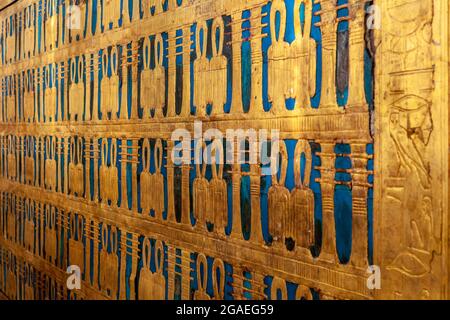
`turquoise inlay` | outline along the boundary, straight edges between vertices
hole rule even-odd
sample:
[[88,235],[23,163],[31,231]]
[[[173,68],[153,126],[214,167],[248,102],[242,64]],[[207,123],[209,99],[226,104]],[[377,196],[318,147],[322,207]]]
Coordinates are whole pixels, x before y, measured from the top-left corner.
[[[251,49],[250,42],[245,40],[248,40],[251,35],[250,31],[251,25],[250,21],[246,21],[242,23],[243,32],[242,37],[243,35],[244,42],[242,43],[241,56],[242,63],[241,68],[242,94],[243,108],[244,112],[248,112],[250,107],[251,93],[251,86],[252,88],[251,79]],[[242,12],[242,19],[250,18],[251,15],[249,10],[247,10]]]
[[[374,235],[373,214],[373,194],[374,192],[373,188],[369,188],[368,197],[368,255],[369,265],[373,265],[373,239]],[[367,152],[370,156],[374,154],[374,147],[372,143],[367,146]],[[368,162],[368,170],[374,170],[374,160],[370,159]],[[372,173],[368,178],[368,183],[373,184],[374,182],[374,176]]]

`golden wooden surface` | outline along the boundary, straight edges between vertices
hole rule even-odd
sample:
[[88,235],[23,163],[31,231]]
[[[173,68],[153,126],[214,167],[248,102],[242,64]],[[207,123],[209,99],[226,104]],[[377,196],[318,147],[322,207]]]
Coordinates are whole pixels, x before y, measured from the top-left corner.
[[[7,270],[0,278],[0,291],[11,299],[179,299],[224,299],[226,289],[224,273],[230,280],[234,299],[247,299],[288,298],[287,282],[297,285],[294,299],[449,299],[448,222],[448,3],[442,0],[374,0],[375,9],[381,14],[381,27],[374,31],[375,63],[374,77],[375,97],[374,111],[370,110],[365,91],[365,50],[372,49],[363,1],[351,0],[340,8],[334,0],[294,0],[294,41],[286,42],[286,4],[284,0],[210,0],[184,1],[180,7],[172,0],[163,8],[162,1],[132,0],[134,11],[114,0],[100,2],[84,1],[80,6],[82,30],[69,30],[62,9],[66,4],[52,0],[22,0],[0,12],[1,37],[0,208],[0,268]],[[237,163],[228,167],[214,163],[208,178],[205,164],[177,165],[171,161],[173,131],[184,128],[193,135],[196,121],[202,121],[202,131],[235,129],[276,130],[280,131],[280,175],[273,174],[267,196],[268,227],[272,241],[263,238],[261,196],[263,182],[260,162],[249,164],[248,173]],[[335,191],[337,185],[348,185],[352,198],[351,254],[347,263],[340,262],[337,251]],[[338,24],[348,22],[348,98],[345,106],[338,105]],[[368,193],[373,189],[373,265],[381,266],[381,290],[367,287],[369,260]],[[251,209],[249,239],[243,238],[241,209],[241,182],[248,178]],[[249,45],[251,58],[249,110],[244,110],[242,72],[242,46]],[[83,277],[81,290],[71,291],[66,288],[66,267],[78,264]],[[320,184],[322,215],[320,235],[316,229],[314,183]],[[351,169],[336,168],[337,157],[351,160]],[[313,26],[321,31],[321,46],[309,35]],[[264,110],[263,82],[267,81],[269,111]],[[336,154],[336,145],[349,144],[350,154]],[[295,140],[294,157],[289,159],[286,140]],[[348,182],[336,179],[336,173],[347,173],[352,179]],[[320,102],[316,109],[310,101],[320,90]],[[262,40],[269,37],[272,45],[263,53]],[[293,110],[286,109],[286,99],[295,99]],[[309,248],[320,243],[320,252],[314,256]],[[293,176],[288,178],[288,164],[293,161]],[[213,156],[226,157],[223,146]],[[304,5],[305,23],[301,23],[300,7]],[[374,156],[366,151],[372,142],[375,146]],[[321,174],[313,182],[310,176],[312,170]],[[289,189],[285,180],[293,178],[295,186]],[[194,152],[201,152],[207,145],[199,144]],[[102,19],[94,19],[92,12],[102,13]],[[337,14],[342,8],[348,12],[343,17]],[[368,170],[369,161],[374,161],[374,170]],[[268,5],[272,6],[264,15],[262,8]],[[230,112],[223,108],[230,99]],[[193,274],[197,283],[192,294]],[[320,48],[322,60],[319,68],[318,54]],[[279,15],[280,29],[274,26]],[[213,277],[205,277],[209,267]],[[141,17],[135,10],[141,4]],[[196,173],[190,184],[190,171]],[[313,165],[313,156],[321,161]],[[228,224],[232,233],[224,232]],[[207,290],[209,280],[213,291]]]

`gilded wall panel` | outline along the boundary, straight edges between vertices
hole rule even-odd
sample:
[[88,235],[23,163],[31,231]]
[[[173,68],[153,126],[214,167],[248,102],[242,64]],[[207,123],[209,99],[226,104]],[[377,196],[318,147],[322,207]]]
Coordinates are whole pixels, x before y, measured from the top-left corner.
[[[153,0],[21,0],[0,11],[0,106],[0,291],[11,299],[155,299],[212,300],[233,299],[375,299],[448,298],[447,137],[448,55],[446,2],[439,0],[358,1],[354,0]],[[67,285],[68,271],[79,275],[80,285],[77,289]],[[378,265],[381,269],[381,289],[374,278]]]

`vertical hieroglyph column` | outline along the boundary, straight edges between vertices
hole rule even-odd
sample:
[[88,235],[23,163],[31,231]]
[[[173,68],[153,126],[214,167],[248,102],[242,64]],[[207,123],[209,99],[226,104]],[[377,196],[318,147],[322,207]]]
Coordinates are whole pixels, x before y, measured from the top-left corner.
[[15,154],[16,162],[16,176],[14,180],[18,182],[20,182],[21,177],[19,173],[20,171],[20,137],[16,136],[16,143],[15,150],[13,150]]
[[63,173],[64,177],[65,193],[68,194],[69,194],[69,187],[68,183],[69,171],[69,142],[70,136],[65,136],[64,141],[65,141],[64,146],[64,156],[63,163],[64,161],[63,167],[64,165]]
[[168,276],[167,278],[168,284],[167,288],[168,292],[168,300],[174,300],[175,288],[175,269],[177,256],[176,255],[176,247],[171,244],[166,242],[166,244],[168,248],[167,253],[168,251],[168,259],[167,270]]
[[368,208],[367,203],[369,186],[368,181],[368,177],[369,173],[367,169],[368,161],[369,157],[366,152],[366,143],[355,143],[351,144],[352,156],[351,154],[352,163],[352,169],[351,173],[352,179],[352,245],[350,261],[352,265],[360,267],[366,267],[368,264]]
[[385,299],[448,299],[450,294],[448,284],[449,274],[448,259],[449,241],[448,180],[449,116],[448,112],[449,98],[449,2],[442,0],[411,0],[383,1],[377,0],[371,9],[370,22],[375,21],[370,27],[376,30],[375,87],[377,91],[375,101],[375,153],[374,226],[374,264],[381,267],[381,290],[376,290],[377,297]]
[[40,139],[40,146],[39,150],[40,160],[40,185],[42,189],[45,189],[45,176],[44,172],[45,162],[45,150],[44,152],[45,146],[45,136],[41,136]]
[[92,114],[92,120],[95,121],[99,120],[99,103],[98,99],[99,95],[99,88],[98,83],[99,73],[100,63],[99,58],[98,51],[94,51],[92,55],[92,65],[93,73],[92,77],[93,81],[93,93]]
[[320,170],[321,174],[321,178],[319,179],[322,195],[322,245],[320,255],[320,259],[332,262],[337,262],[336,241],[334,206],[335,172],[335,163],[336,155],[334,151],[334,143],[327,143],[321,143],[321,153],[320,151],[321,166]]
[[[40,137],[36,135],[35,140],[35,153],[36,151],[35,160],[35,173],[34,186],[37,187],[39,186],[40,174],[41,169],[40,164],[39,147],[40,149]],[[4,173],[4,177],[6,177],[6,165],[7,161],[5,156],[4,160],[5,162],[3,167]],[[3,143],[4,148],[7,144],[6,136],[3,142]]]
[[[167,117],[174,117],[176,114],[176,97],[175,99],[176,91],[176,39],[175,41],[176,35],[176,30],[170,30],[168,33],[168,82],[167,113]],[[162,53],[164,56],[164,49]]]
[[93,273],[92,271],[94,288],[98,289],[98,262],[99,264],[98,257],[98,248],[100,240],[99,237],[99,224],[97,219],[93,218],[91,224],[92,222],[93,234],[93,247],[92,251],[93,261]]
[[91,221],[92,223],[91,217],[86,217],[85,224],[85,235],[86,239],[85,250],[86,251],[85,258],[86,269],[85,270],[85,280],[88,284],[90,286],[92,285],[91,280],[91,250],[92,250],[90,241],[92,238],[92,228]]
[[191,44],[192,44],[191,39],[191,30],[189,25],[184,27],[182,31],[183,33],[183,77],[183,93],[182,100],[181,117],[186,118],[190,115],[191,95]]
[[134,40],[131,44],[131,62],[132,84],[132,97],[131,114],[130,118],[133,120],[138,119],[138,101],[139,97],[138,92],[138,75],[139,53],[139,42]]
[[[4,140],[6,137],[2,135],[0,135],[0,166],[1,174],[3,178],[6,177],[5,171],[6,169],[6,165],[3,158],[4,152]],[[2,209],[2,208],[0,205],[0,213]]]
[[91,137],[87,136],[85,136],[84,141],[84,150],[85,168],[86,172],[85,177],[85,199],[89,201],[90,201],[91,197],[90,175],[91,169]]
[[262,67],[263,63],[262,46],[262,35],[261,10],[260,6],[255,8],[251,9],[251,38],[250,40],[251,46],[251,95],[250,108],[249,113],[255,114],[262,111],[263,104],[262,95],[262,89],[263,71]]
[[[63,45],[64,44],[63,39],[63,33],[65,30],[66,21],[64,20],[63,11],[63,3],[62,0],[58,6],[58,46],[60,49]],[[66,14],[67,16],[67,11]]]
[[86,34],[86,38],[88,39],[92,38],[93,34],[92,22],[93,16],[93,1],[91,2],[86,3],[85,8],[86,11],[87,9]]
[[33,123],[39,122],[38,121],[38,106],[39,102],[38,85],[39,81],[38,70],[37,68],[32,71],[33,76],[32,78],[34,94],[33,109]]
[[92,142],[93,162],[94,162],[93,166],[94,174],[94,202],[99,202],[100,195],[99,194],[99,164],[98,164],[100,152],[98,142],[99,144],[98,139],[97,137],[93,137]]
[[121,45],[122,49],[122,61],[121,65],[122,71],[122,84],[121,91],[122,89],[121,102],[120,113],[119,118],[123,120],[128,119],[128,72],[130,63],[129,62],[129,56],[128,43],[124,43]]
[[337,34],[336,9],[336,0],[320,0],[321,10],[315,13],[316,15],[320,15],[321,21],[315,25],[320,26],[322,35],[322,83],[320,107],[323,108],[328,108],[337,107],[336,86],[336,56]]
[[95,34],[97,35],[101,33],[102,31],[102,20],[101,16],[102,12],[102,3],[101,1],[97,1],[96,15],[96,21]]
[[[123,26],[127,27],[128,26],[131,24],[132,19],[130,16],[129,4],[128,1],[124,1],[122,4],[122,16]],[[134,6],[134,10],[136,10],[136,6],[135,8]],[[139,7],[139,6],[137,7],[138,9]]]
[[25,120],[24,117],[24,101],[23,80],[25,75],[22,71],[18,74],[17,89],[17,93],[16,97],[20,98],[21,103],[18,102],[17,110],[16,122],[21,123]]
[[63,120],[67,121],[69,120],[68,101],[69,80],[69,61],[67,60],[63,62],[62,61],[61,65],[64,65],[64,87],[62,88],[63,92],[63,97],[64,101],[63,104],[64,116]]
[[40,86],[39,91],[40,92],[39,97],[39,122],[43,123],[44,121],[44,113],[45,115],[44,108],[44,96],[45,78],[45,74],[44,69],[42,66],[40,70],[41,71],[39,81]]
[[136,213],[138,211],[137,184],[137,170],[139,162],[139,139],[134,138],[129,140],[133,141],[132,142],[131,148],[132,152],[131,157],[131,169],[132,175],[131,173],[132,187],[132,211]]
[[190,272],[191,274],[191,269],[190,265],[191,261],[191,252],[187,249],[182,249],[182,255],[181,260],[182,258],[181,268],[182,272],[181,273],[182,278],[181,293],[181,299],[184,300],[190,300],[191,298],[190,291],[191,293],[190,283],[191,279]]
[[128,185],[127,180],[127,164],[128,164],[130,160],[129,159],[130,154],[129,153],[128,141],[126,138],[122,138],[121,143],[121,162],[120,160],[121,168],[121,194],[120,207],[124,209],[128,209],[128,204],[127,189]]
[[[251,230],[250,241],[256,244],[263,244],[264,242],[262,231],[261,210],[261,196],[260,198],[261,190],[261,168],[259,162],[254,164],[250,164],[250,185],[251,207]],[[258,155],[258,141],[250,141],[250,155]]]
[[92,53],[88,53],[84,55],[86,68],[85,67],[86,77],[86,96],[85,98],[86,102],[85,113],[84,117],[85,121],[90,121],[91,119],[91,84],[93,80],[93,74],[92,76],[93,68],[93,64]]
[[56,153],[58,161],[57,162],[57,178],[58,182],[57,191],[61,193],[63,192],[62,187],[62,174],[63,166],[62,159],[64,147],[62,135],[57,140],[56,149]]
[[120,239],[120,273],[119,277],[120,285],[119,299],[122,300],[126,300],[126,285],[127,287],[126,278],[126,265],[128,246],[128,236],[126,231],[125,230],[121,230]]
[[182,164],[181,168],[182,174],[181,188],[182,192],[181,196],[182,198],[182,204],[181,209],[182,207],[181,222],[182,224],[187,226],[191,226],[190,215],[190,187],[189,183],[190,173],[190,166],[187,164]]
[[25,136],[19,136],[18,139],[19,139],[19,143],[18,148],[19,152],[18,161],[20,161],[20,169],[18,170],[18,174],[19,172],[21,173],[19,176],[19,182],[23,184],[25,184],[26,169],[25,168],[25,143]]
[[166,167],[167,177],[167,200],[168,204],[167,211],[167,221],[169,222],[176,223],[176,219],[174,199],[174,165],[172,159],[172,153],[174,146],[174,142],[171,140],[167,140],[167,163]]
[[231,39],[232,45],[232,100],[230,113],[235,114],[242,113],[243,109],[242,96],[242,20],[242,12],[239,12],[232,15],[232,21],[231,19],[232,29],[232,41]]
[[59,235],[61,235],[60,242],[62,244],[63,248],[61,254],[60,263],[61,267],[65,270],[67,269],[67,246],[68,228],[69,224],[68,219],[68,214],[64,211],[66,210],[61,210],[59,216],[60,227],[63,232]]
[[132,263],[131,270],[132,270],[129,278],[130,294],[130,300],[135,300],[136,298],[136,294],[135,296],[136,291],[135,286],[135,281],[138,263],[138,245],[139,235],[134,233],[129,232],[130,235],[129,240],[131,243],[131,251]]
[[367,111],[367,105],[365,97],[364,82],[365,84],[364,67],[365,43],[364,39],[365,37],[365,14],[364,5],[359,3],[359,0],[350,0],[349,3],[350,7],[349,34],[349,96],[347,105],[352,108],[359,107],[363,107]]
[[232,289],[232,295],[234,300],[243,300],[244,298],[244,285],[243,281],[244,277],[243,274],[243,270],[241,266],[237,264],[233,266],[233,270],[232,285],[231,283]]

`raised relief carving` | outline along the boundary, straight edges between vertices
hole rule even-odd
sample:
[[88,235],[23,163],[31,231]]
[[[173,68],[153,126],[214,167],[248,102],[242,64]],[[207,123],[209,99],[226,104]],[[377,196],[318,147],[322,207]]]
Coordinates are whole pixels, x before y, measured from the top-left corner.
[[151,253],[150,255],[151,247],[150,239],[146,238],[144,240],[142,253],[143,267],[142,266],[139,282],[139,300],[164,300],[166,295],[166,279],[163,274],[164,263],[165,259],[164,254],[164,244],[159,240],[155,241],[154,250],[155,268],[155,272],[153,273],[149,270]]
[[29,71],[25,71],[25,75],[23,76],[24,88],[24,103],[23,101],[24,107],[24,116],[25,122],[34,122],[35,116],[35,111],[34,104],[35,98],[34,79],[33,70],[27,70]]
[[[102,71],[101,92],[101,105],[102,119],[106,119],[117,120],[117,113],[119,110],[119,82],[118,67],[119,59],[117,50],[114,46],[109,55],[108,50],[104,48],[103,57]],[[108,68],[111,68],[111,76],[108,76]]]
[[35,153],[35,146],[34,137],[30,136],[29,137],[25,137],[25,182],[31,185],[35,184],[34,183],[34,177],[35,163],[34,159]]
[[16,102],[15,85],[16,87],[15,80],[15,76],[10,76],[7,81],[7,94],[6,101],[7,117],[7,121],[11,122],[15,122],[16,120]]
[[196,176],[193,183],[193,208],[194,214],[196,221],[195,227],[200,231],[206,231],[206,220],[210,210],[211,203],[209,189],[210,191],[209,182],[205,177],[207,165],[206,162],[199,160],[203,159],[203,153],[206,147],[206,143],[197,143],[195,146],[195,156],[198,160],[196,163]]
[[321,6],[321,10],[315,14],[320,15],[321,21],[315,24],[317,26],[321,28],[322,36],[322,83],[320,105],[321,108],[337,108],[336,83],[336,69],[337,31],[337,0],[327,0],[325,1],[320,1]]
[[[70,102],[69,103],[71,119],[73,121],[82,121],[84,113],[84,105],[85,97],[83,76],[84,62],[81,56],[80,56],[77,63],[75,58],[73,58],[70,65],[71,83],[69,91],[69,98]],[[78,77],[78,83],[76,80]]]
[[148,214],[150,210],[154,210],[155,218],[162,222],[163,217],[162,216],[164,209],[164,178],[161,172],[163,151],[162,146],[162,142],[160,139],[156,140],[154,147],[154,155],[155,173],[150,173],[150,161],[151,154],[150,143],[148,139],[144,139],[143,150],[143,163],[144,169],[141,175],[141,205],[143,209],[143,213]]
[[224,300],[225,284],[225,267],[224,262],[219,258],[215,258],[212,267],[212,283],[214,295],[214,300]]
[[[197,23],[196,38],[196,59],[194,62],[194,104],[196,108],[196,114],[199,116],[206,116],[206,108],[208,104],[212,102],[208,98],[210,97],[209,93],[210,89],[209,82],[210,84],[209,61],[206,55],[207,54],[208,32],[208,28],[205,20],[201,23]],[[201,41],[201,35],[203,35],[202,42]]]
[[[219,17],[213,20],[211,37],[212,49],[212,57],[210,61],[207,56],[207,50],[209,35],[208,27],[206,21],[197,24],[196,37],[196,59],[194,62],[194,104],[197,109],[197,116],[206,116],[207,112],[206,107],[211,104],[212,108],[211,114],[222,114],[227,98],[227,58],[223,55],[224,37],[224,23],[222,18]],[[214,86],[209,85],[215,82]],[[219,38],[216,37],[218,32]]]
[[11,179],[15,179],[17,176],[16,154],[16,137],[14,136],[9,136],[8,139],[7,159],[8,169],[8,177]]
[[196,292],[195,290],[194,296],[194,300],[211,300],[211,298],[206,292],[208,280],[208,265],[206,256],[202,253],[200,253],[197,257],[196,271],[197,277],[197,284],[198,288]]
[[[354,0],[191,1],[161,0],[126,1],[100,0],[93,4],[84,0],[64,1],[47,0],[36,3],[13,4],[0,12],[1,29],[2,119],[0,126],[0,187],[0,268],[6,272],[0,283],[8,298],[51,299],[229,299],[299,299],[445,298],[449,295],[442,279],[447,279],[447,206],[448,64],[448,4],[441,0],[374,0],[374,6]],[[183,160],[207,156],[211,161],[178,164],[171,157],[176,145],[169,135],[180,128],[195,136],[195,120],[204,120],[204,131],[235,129],[244,135],[245,151],[219,137],[190,147]],[[268,174],[260,152],[268,138],[246,137],[260,130],[279,130],[279,150],[269,152],[276,170]],[[79,265],[84,276],[81,290],[67,292],[63,278],[69,264]],[[371,290],[366,287],[369,263],[381,266],[382,290]],[[70,5],[80,5],[81,30],[71,29],[66,23]],[[368,22],[381,11],[381,33]],[[245,163],[227,161],[230,154],[244,157]]]
[[[312,157],[311,148],[308,141],[302,140],[298,141],[295,149],[294,162],[295,188],[292,192],[290,198],[291,202],[290,213],[286,221],[286,233],[285,237],[286,241],[286,246],[289,248],[293,243],[298,247],[308,249],[314,242],[314,195],[312,191],[309,187],[310,178],[312,166]],[[301,168],[302,156],[305,156],[305,165],[303,179],[302,178]]]
[[16,299],[18,295],[17,289],[18,289],[17,285],[16,270],[16,262],[12,253],[10,252],[9,251],[8,258],[8,263],[6,271],[6,295],[12,299]]
[[56,5],[55,0],[48,0],[46,4],[45,13],[45,50],[47,51],[56,49],[56,45],[58,38],[58,18],[56,10]]
[[412,95],[407,95],[392,104],[389,119],[389,126],[391,138],[394,142],[398,159],[400,164],[398,170],[398,175],[403,177],[409,174],[416,174],[421,186],[425,189],[429,189],[430,179],[429,166],[424,159],[424,148],[428,145],[433,128],[430,102],[418,96]]
[[35,216],[34,212],[35,208],[34,202],[26,198],[25,205],[25,215],[24,213],[25,228],[24,243],[26,250],[31,251],[29,252],[34,252],[35,229],[35,225],[34,220],[35,220]]
[[[117,153],[117,140],[113,138],[108,149],[108,141],[107,137],[102,139],[101,155],[100,178],[101,201],[107,204],[109,199],[112,206],[117,206],[118,196],[118,169],[116,165]],[[108,164],[108,158],[110,159],[109,164]]]
[[46,146],[45,153],[46,151],[45,168],[45,186],[47,190],[56,191],[56,174],[57,170],[56,155],[56,138],[54,137],[47,136],[45,140],[46,140]]
[[149,214],[152,206],[152,200],[154,193],[152,192],[152,188],[153,176],[150,171],[151,153],[150,142],[148,139],[144,139],[142,150],[142,156],[143,170],[140,177],[141,189],[141,204],[142,210],[144,215]]
[[[280,163],[279,167],[280,178],[277,177],[278,170],[274,170],[274,174],[272,174],[272,186],[269,188],[268,197],[269,231],[274,245],[281,245],[284,238],[285,227],[285,221],[288,222],[290,206],[290,192],[285,186],[288,162],[286,145],[284,141],[280,141],[279,144],[280,148],[278,153],[272,155],[272,159],[273,163]],[[280,162],[278,160],[279,156],[281,158]]]
[[[286,95],[288,94],[288,88],[289,84],[286,76],[286,72],[288,69],[288,60],[290,48],[289,44],[284,40],[286,27],[286,9],[284,1],[280,0],[274,0],[271,7],[270,20],[270,27],[272,40],[272,44],[268,51],[269,67],[268,65],[269,81],[269,87],[268,91],[269,99],[272,103],[272,111],[276,113],[283,111],[285,104]],[[279,31],[276,30],[276,17],[278,13],[280,17]]]
[[[442,272],[443,211],[439,184],[444,183],[440,174],[443,164],[440,158],[440,148],[444,148],[440,136],[448,134],[448,130],[436,121],[442,115],[441,100],[446,91],[436,85],[440,70],[440,57],[443,47],[436,46],[437,39],[447,38],[439,24],[443,21],[437,13],[442,8],[439,1],[396,0],[382,5],[384,32],[380,37],[383,42],[379,56],[386,69],[379,69],[381,86],[388,86],[385,95],[381,96],[379,108],[386,129],[378,135],[384,151],[379,162],[382,174],[382,183],[379,227],[384,234],[396,233],[396,240],[388,245],[383,238],[379,250],[384,268],[382,281],[391,293],[388,297],[398,299],[420,298],[433,299],[442,297],[442,292],[437,284]],[[397,212],[392,217],[389,212]]]
[[55,122],[56,110],[57,95],[56,80],[56,65],[54,64],[46,68],[45,77],[45,91],[44,95],[45,105],[45,116],[47,122]]
[[16,55],[16,32],[15,23],[16,19],[15,16],[11,16],[13,17],[8,17],[5,22],[5,30],[6,36],[5,34],[6,41],[5,39],[6,47],[6,62],[12,63],[15,59]]
[[34,299],[35,297],[34,291],[35,287],[34,278],[35,277],[34,272],[34,268],[30,265],[26,263],[25,263],[23,267],[24,290],[24,300],[25,300],[29,301]]
[[[296,106],[303,108],[311,108],[311,97],[315,95],[316,89],[316,41],[310,37],[312,24],[312,0],[296,0],[294,6],[294,25],[295,39],[291,44],[291,51],[288,69],[291,70],[292,77],[287,90],[287,98],[296,98]],[[301,23],[300,14],[302,3],[304,6],[304,19],[303,28]]]
[[23,35],[24,40],[23,42],[24,46],[23,50],[24,56],[25,59],[34,55],[35,45],[35,26],[34,28],[35,20],[35,16],[34,5],[31,5],[25,9],[24,30],[24,37]]
[[76,216],[72,213],[70,220],[70,237],[68,241],[69,247],[69,261],[71,265],[75,265],[79,267],[82,275],[85,268],[85,250],[83,242],[83,238],[85,234],[85,225],[83,219],[81,215]]
[[165,79],[166,70],[163,65],[164,51],[163,39],[161,34],[157,34],[155,38],[153,54],[155,65],[153,69],[150,68],[151,52],[151,44],[148,37],[145,38],[143,48],[143,59],[144,69],[141,74],[141,105],[144,110],[144,116],[151,119],[151,112],[154,111],[154,115],[157,119],[163,117],[163,110],[166,104],[165,99],[166,84]]
[[[88,24],[86,27],[86,15],[87,5],[88,3],[84,0],[79,0],[77,5],[79,9],[79,28],[73,28],[71,29],[72,33],[72,39],[76,39],[81,40],[84,38],[85,26],[88,30],[92,27]],[[93,14],[89,12],[88,14],[92,15]],[[100,14],[100,12],[97,13]]]
[[84,178],[83,153],[83,143],[82,138],[78,137],[79,138],[71,137],[70,152],[71,160],[69,164],[69,187],[71,194],[76,195],[79,197],[83,196],[84,190]]
[[16,210],[15,212],[16,206],[15,197],[11,196],[9,196],[7,200],[8,201],[7,214],[7,235],[9,240],[13,242],[15,242],[16,232],[17,223]]
[[118,271],[119,265],[118,254],[118,231],[116,227],[111,226],[109,233],[106,224],[103,224],[102,237],[102,248],[100,254],[100,285],[103,292],[110,297],[116,299],[118,292],[118,283],[119,277]]
[[[227,85],[228,81],[227,74],[228,61],[223,52],[225,37],[225,31],[224,22],[222,17],[218,17],[213,20],[211,32],[212,57],[209,63],[210,73],[211,76],[210,83],[214,83],[211,92],[210,102],[213,106],[211,114],[223,114],[223,108],[227,101]],[[219,37],[216,37],[218,33]]]
[[227,186],[225,181],[223,178],[223,166],[225,155],[222,140],[215,139],[217,140],[212,141],[211,158],[212,162],[211,163],[212,178],[209,182],[209,186],[210,196],[208,200],[210,201],[210,207],[206,214],[207,221],[213,224],[215,233],[221,236],[225,236],[225,229],[228,223],[228,213],[227,202],[223,199],[227,199]]
[[50,263],[55,263],[57,255],[57,236],[56,213],[56,208],[51,205],[45,205],[45,248],[46,258]]
[[[274,277],[272,281],[271,290],[271,299],[274,300],[287,300],[287,290],[286,283],[283,279],[276,277]],[[280,296],[280,299],[277,298]]]
[[115,0],[104,0],[103,3],[103,13],[102,18],[103,16],[104,26],[105,30],[108,30],[110,25],[112,24],[112,28],[116,28],[118,26],[119,20],[121,17],[120,2],[119,2]]
[[296,293],[296,300],[313,300],[313,296],[310,289],[307,287],[303,285],[299,285],[297,288]]

